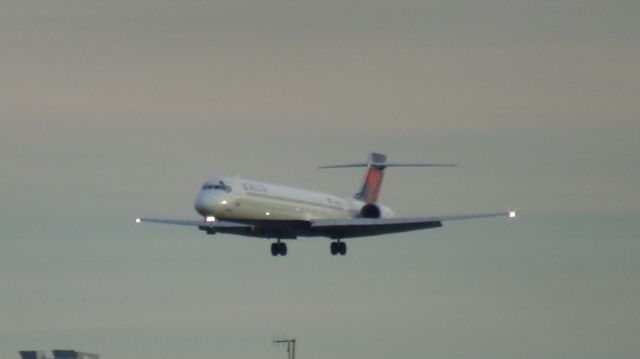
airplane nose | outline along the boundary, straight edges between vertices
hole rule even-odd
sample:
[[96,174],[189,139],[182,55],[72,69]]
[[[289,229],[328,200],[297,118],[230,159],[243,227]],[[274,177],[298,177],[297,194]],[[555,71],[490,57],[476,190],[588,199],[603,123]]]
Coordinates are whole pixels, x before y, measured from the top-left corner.
[[197,212],[201,215],[206,217],[212,215],[214,202],[212,196],[207,193],[202,192],[197,195],[195,200],[194,207]]

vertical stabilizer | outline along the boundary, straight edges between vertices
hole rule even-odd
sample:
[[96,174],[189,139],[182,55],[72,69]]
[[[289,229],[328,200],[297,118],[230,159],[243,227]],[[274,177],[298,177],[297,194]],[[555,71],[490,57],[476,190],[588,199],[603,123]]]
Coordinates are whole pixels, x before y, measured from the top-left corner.
[[370,153],[367,164],[367,168],[359,192],[353,197],[368,203],[373,203],[377,202],[383,179],[386,160],[386,155],[377,153]]

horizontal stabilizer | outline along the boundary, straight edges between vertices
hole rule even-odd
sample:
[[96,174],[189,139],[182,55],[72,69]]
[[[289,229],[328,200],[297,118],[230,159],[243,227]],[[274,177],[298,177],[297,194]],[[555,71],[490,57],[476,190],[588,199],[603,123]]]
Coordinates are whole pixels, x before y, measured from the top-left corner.
[[[388,163],[378,164],[378,166],[389,167],[451,167],[458,166],[457,164],[443,163],[400,163],[392,162]],[[347,168],[368,167],[370,163],[354,163],[352,164],[344,164],[332,165],[318,166],[319,169],[342,168]]]
[[386,162],[387,156],[380,153],[373,152],[369,153],[368,162],[343,164],[319,166],[320,169],[337,168],[350,168],[354,167],[367,168],[359,190],[354,196],[355,199],[361,200],[367,203],[375,203],[378,198],[384,175],[384,170],[388,167],[448,167],[457,166],[456,164],[444,163],[421,163],[399,162]]

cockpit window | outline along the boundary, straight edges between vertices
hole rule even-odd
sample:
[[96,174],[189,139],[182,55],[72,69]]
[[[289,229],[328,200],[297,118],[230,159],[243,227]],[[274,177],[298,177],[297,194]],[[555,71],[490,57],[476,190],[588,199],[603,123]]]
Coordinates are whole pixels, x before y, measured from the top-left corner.
[[202,190],[223,190],[228,193],[232,192],[232,188],[224,183],[224,182],[221,181],[217,184],[215,184],[207,183],[203,185]]

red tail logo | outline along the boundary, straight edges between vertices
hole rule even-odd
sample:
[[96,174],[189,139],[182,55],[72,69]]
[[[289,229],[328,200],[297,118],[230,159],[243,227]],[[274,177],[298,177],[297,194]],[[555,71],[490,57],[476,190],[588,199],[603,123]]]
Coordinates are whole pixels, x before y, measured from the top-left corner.
[[367,171],[364,176],[360,191],[354,197],[367,203],[373,203],[377,202],[383,179],[386,159],[385,155],[377,153],[370,153],[368,162],[362,165],[367,166]]
[[368,169],[366,176],[364,187],[361,194],[362,200],[368,203],[373,203],[377,202],[382,184],[384,174],[383,170],[373,166]]

